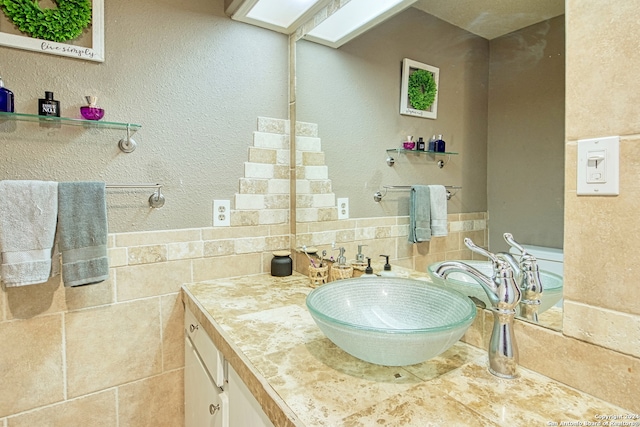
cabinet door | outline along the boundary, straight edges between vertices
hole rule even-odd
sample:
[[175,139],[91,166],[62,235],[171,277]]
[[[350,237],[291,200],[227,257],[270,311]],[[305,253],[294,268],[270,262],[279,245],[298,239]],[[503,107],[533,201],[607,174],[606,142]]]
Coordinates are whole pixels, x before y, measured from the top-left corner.
[[274,427],[262,409],[258,402],[232,367],[228,364],[228,378],[229,410],[229,418],[231,426],[236,427]]
[[190,339],[186,336],[185,341],[185,427],[229,427],[229,423],[228,398],[226,392],[221,391],[214,383],[199,357]]

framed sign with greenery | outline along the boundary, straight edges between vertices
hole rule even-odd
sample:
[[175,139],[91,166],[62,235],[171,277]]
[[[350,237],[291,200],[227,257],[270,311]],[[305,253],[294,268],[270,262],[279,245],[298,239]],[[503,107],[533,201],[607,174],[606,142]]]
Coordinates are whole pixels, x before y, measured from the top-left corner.
[[104,62],[104,0],[0,0],[0,45],[21,49],[100,62]]
[[437,115],[439,68],[405,58],[403,59],[401,92],[400,107],[400,114],[405,115],[436,119]]

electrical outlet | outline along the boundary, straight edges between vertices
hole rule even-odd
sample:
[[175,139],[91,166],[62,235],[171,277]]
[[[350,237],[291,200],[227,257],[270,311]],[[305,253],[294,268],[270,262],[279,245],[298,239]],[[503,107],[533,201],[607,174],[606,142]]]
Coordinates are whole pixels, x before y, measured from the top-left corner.
[[230,200],[213,200],[213,227],[226,227],[230,226]]
[[339,198],[337,199],[338,211],[338,219],[348,219],[349,217],[349,199],[347,198]]

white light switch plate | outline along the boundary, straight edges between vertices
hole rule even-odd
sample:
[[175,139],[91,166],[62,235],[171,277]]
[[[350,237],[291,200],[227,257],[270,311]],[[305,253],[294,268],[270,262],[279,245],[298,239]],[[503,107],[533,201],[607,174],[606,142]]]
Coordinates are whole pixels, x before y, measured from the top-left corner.
[[339,198],[337,199],[338,211],[338,219],[348,219],[349,217],[349,199],[347,198]]
[[226,227],[230,226],[230,200],[213,200],[213,227]]
[[608,137],[578,140],[578,147],[577,176],[577,195],[604,196],[610,196],[619,195],[619,136]]

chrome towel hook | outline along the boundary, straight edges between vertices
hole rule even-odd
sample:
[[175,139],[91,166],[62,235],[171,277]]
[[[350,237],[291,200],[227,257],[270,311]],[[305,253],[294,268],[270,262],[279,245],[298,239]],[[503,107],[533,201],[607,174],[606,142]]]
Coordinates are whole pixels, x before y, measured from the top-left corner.
[[118,144],[118,146],[122,152],[126,153],[130,153],[134,151],[137,147],[137,143],[131,138],[130,127],[129,123],[128,125],[127,123],[127,127],[126,132],[127,130],[126,141],[125,139],[121,139]]

